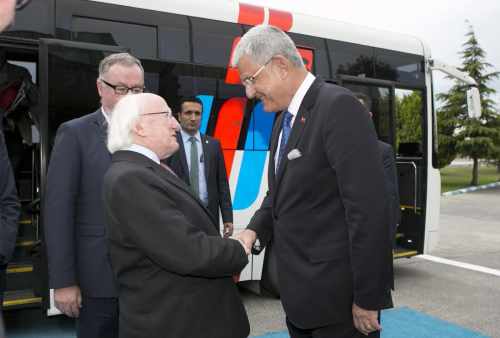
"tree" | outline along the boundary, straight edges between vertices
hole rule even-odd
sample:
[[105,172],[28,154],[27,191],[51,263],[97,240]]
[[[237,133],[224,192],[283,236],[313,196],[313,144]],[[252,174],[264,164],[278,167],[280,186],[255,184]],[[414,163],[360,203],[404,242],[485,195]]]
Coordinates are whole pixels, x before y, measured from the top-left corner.
[[449,149],[473,160],[473,167],[471,185],[478,185],[479,159],[490,159],[495,156],[496,148],[495,144],[500,135],[500,130],[496,127],[497,117],[493,100],[488,97],[496,92],[493,88],[488,87],[488,82],[500,76],[500,72],[486,72],[493,66],[485,61],[486,53],[479,45],[472,26],[469,24],[469,30],[466,34],[467,41],[463,44],[464,50],[460,52],[462,56],[462,66],[460,70],[469,74],[477,82],[480,95],[482,112],[480,118],[468,118],[465,92],[466,94],[466,85],[462,84],[457,81],[447,94],[439,94],[438,99],[444,100],[444,105],[440,113],[444,118],[441,122],[441,126],[448,127],[443,142],[448,142]]

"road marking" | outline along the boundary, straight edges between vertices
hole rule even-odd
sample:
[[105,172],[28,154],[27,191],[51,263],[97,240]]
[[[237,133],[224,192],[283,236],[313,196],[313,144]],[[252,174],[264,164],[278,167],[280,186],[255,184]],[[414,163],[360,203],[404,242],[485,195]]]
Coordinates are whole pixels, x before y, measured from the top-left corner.
[[493,269],[478,265],[471,264],[463,262],[447,259],[435,256],[429,255],[420,255],[415,257],[417,257],[431,261],[443,264],[459,267],[465,269],[484,273],[500,277],[500,270]]

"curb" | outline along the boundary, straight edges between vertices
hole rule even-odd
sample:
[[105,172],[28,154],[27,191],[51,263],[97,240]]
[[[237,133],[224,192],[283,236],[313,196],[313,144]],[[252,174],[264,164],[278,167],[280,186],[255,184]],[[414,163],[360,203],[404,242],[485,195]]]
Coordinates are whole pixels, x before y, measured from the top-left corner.
[[450,196],[457,195],[470,192],[487,189],[496,187],[500,187],[500,182],[495,182],[488,184],[479,186],[464,188],[452,191],[447,191],[449,192],[442,193],[442,196]]

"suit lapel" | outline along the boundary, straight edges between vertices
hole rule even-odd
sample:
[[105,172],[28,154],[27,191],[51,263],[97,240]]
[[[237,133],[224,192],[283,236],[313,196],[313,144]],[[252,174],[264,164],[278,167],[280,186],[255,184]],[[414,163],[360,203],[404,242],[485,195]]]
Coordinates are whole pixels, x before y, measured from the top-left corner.
[[[107,142],[107,122],[105,118],[101,109],[100,109],[93,113],[94,114],[94,118],[93,122],[95,129],[95,130],[98,135],[98,137],[100,137],[106,146]],[[107,157],[108,156],[109,160],[111,160],[111,152],[110,154],[106,147],[105,145],[106,152]]]
[[159,165],[152,165],[152,170],[165,179],[171,184],[182,190],[186,193],[190,195],[196,202],[205,212],[210,218],[214,222],[214,226],[216,223],[212,215],[202,202],[198,197],[194,196],[189,186],[185,184],[183,180],[165,168],[164,168]]
[[180,176],[186,178],[186,182],[188,185],[189,180],[189,170],[187,162],[186,156],[183,139],[181,134],[179,131],[177,134],[177,140],[179,144],[179,149],[178,151],[179,155],[179,159],[182,170],[182,171],[185,174]]
[[[296,148],[300,140],[307,122],[312,112],[312,108],[316,100],[322,81],[316,78],[307,92],[301,104],[298,112],[293,123],[293,126],[285,150],[281,165],[276,175],[276,185],[278,188],[289,161],[287,155],[291,150]],[[279,129],[281,130],[281,124]],[[282,117],[280,121],[284,118]]]
[[276,165],[275,160],[275,156],[277,149],[278,145],[279,135],[281,131],[282,122],[284,117],[284,113],[280,113],[275,120],[271,137],[271,141],[270,154],[268,169],[268,179],[271,190],[274,188],[275,184],[276,177],[275,170]]
[[210,158],[209,154],[210,148],[210,141],[206,135],[201,135],[200,133],[203,152],[202,157],[203,158],[204,170],[205,177],[207,184],[207,188],[208,188],[209,168],[209,164]]

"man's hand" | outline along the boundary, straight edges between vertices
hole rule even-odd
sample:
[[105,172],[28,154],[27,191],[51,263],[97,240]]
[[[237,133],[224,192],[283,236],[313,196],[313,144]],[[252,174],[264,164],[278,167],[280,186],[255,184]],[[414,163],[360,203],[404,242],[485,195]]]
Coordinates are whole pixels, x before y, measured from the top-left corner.
[[224,225],[223,234],[224,238],[226,238],[232,236],[234,227],[232,222],[227,222],[222,225]]
[[353,317],[354,325],[356,329],[365,335],[367,335],[371,333],[382,329],[379,323],[378,318],[378,311],[366,310],[360,307],[353,303],[352,308]]
[[254,230],[246,229],[241,232],[237,234],[234,238],[241,241],[244,245],[246,248],[246,252],[251,252],[252,247],[256,240],[257,236]]
[[61,312],[70,317],[78,319],[82,300],[80,288],[76,285],[74,286],[67,287],[65,288],[55,289],[54,292],[55,305]]

